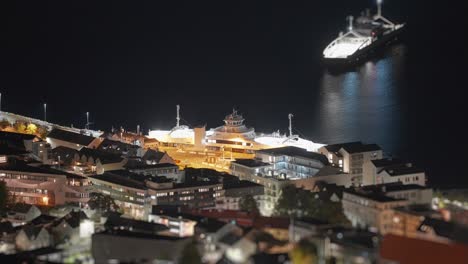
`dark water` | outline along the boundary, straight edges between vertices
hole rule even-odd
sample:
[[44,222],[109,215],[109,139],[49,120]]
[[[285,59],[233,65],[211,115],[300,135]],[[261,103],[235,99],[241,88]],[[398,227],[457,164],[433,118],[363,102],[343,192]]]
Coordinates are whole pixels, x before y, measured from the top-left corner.
[[467,136],[462,126],[466,121],[463,91],[466,87],[466,65],[460,63],[466,55],[466,42],[461,38],[449,44],[444,39],[467,34],[455,12],[463,10],[452,3],[446,6],[425,2],[422,9],[417,2],[399,0],[385,1],[384,13],[394,20],[408,22],[408,31],[402,43],[391,48],[384,54],[348,73],[330,74],[319,61],[323,49],[346,23],[345,17],[373,5],[373,1],[364,0],[338,1],[291,1],[201,2],[195,1],[158,3],[154,1],[125,5],[121,3],[12,3],[2,8],[2,72],[0,90],[3,98],[2,109],[30,116],[42,117],[42,103],[47,101],[49,121],[84,126],[85,112],[89,110],[95,128],[100,129],[123,126],[133,130],[138,123],[146,130],[152,128],[171,128],[175,123],[175,104],[181,104],[184,121],[190,125],[207,123],[208,127],[220,126],[223,117],[235,107],[243,113],[248,125],[255,127],[257,131],[271,132],[278,129],[286,133],[288,113],[293,113],[296,132],[317,142],[330,143],[358,140],[381,145],[387,154],[409,158],[427,169],[432,184],[467,184],[468,178],[464,172],[467,155],[462,146]]

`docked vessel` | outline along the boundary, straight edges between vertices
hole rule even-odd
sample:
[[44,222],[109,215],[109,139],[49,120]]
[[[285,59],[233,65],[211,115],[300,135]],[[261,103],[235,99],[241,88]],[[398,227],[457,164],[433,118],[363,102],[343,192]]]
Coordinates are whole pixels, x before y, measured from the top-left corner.
[[268,134],[256,132],[254,128],[245,125],[243,116],[235,110],[230,114],[226,115],[224,119],[224,125],[207,130],[204,126],[200,127],[190,128],[180,124],[179,105],[177,105],[177,122],[175,127],[170,130],[150,130],[148,136],[157,140],[166,146],[183,146],[189,149],[194,149],[223,150],[244,153],[252,153],[257,150],[271,148],[289,146],[293,146],[305,149],[309,151],[315,151],[324,145],[299,137],[293,134],[292,121],[293,114],[289,114],[289,135],[280,134],[279,132]]
[[382,16],[382,0],[377,0],[377,14],[371,15],[369,11],[363,12],[356,20],[351,16],[348,17],[349,26],[346,33],[340,32],[339,36],[326,47],[323,52],[323,58],[326,64],[330,66],[337,65],[335,66],[353,64],[361,61],[365,59],[375,51],[395,41],[401,33],[405,27],[405,23],[397,24]]

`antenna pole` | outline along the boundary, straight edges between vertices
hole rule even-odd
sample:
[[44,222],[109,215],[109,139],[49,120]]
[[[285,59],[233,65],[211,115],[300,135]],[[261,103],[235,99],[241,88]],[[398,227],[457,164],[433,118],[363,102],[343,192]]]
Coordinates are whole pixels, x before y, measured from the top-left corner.
[[292,133],[292,120],[293,114],[289,113],[291,114],[288,114],[289,122],[289,135],[291,138],[293,134]]
[[176,127],[179,127],[180,123],[180,115],[179,113],[180,109],[180,105],[176,105],[177,113],[176,122],[177,120],[176,125]]

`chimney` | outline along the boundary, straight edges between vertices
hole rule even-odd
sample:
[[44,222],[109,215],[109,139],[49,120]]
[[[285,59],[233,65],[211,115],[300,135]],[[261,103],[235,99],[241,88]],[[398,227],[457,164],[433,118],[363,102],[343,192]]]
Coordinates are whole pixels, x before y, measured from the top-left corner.
[[386,187],[384,184],[381,188],[381,191],[385,193],[386,191]]

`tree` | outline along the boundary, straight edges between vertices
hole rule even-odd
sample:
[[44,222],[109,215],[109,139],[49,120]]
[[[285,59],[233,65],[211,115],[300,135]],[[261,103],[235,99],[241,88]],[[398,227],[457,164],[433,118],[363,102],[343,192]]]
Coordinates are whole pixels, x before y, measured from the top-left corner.
[[246,195],[242,197],[241,198],[239,202],[239,208],[244,211],[255,213],[258,213],[259,211],[258,206],[256,201],[252,195]]
[[114,199],[108,195],[100,194],[102,193],[91,193],[90,196],[90,200],[88,201],[88,205],[92,210],[96,210],[104,212],[116,212],[120,210],[119,206],[115,203]]
[[350,223],[344,214],[341,202],[335,202],[318,198],[312,192],[297,188],[293,185],[288,185],[283,188],[280,198],[279,198],[275,208],[275,214],[278,216],[292,216],[300,218],[303,217],[309,217],[328,222],[332,224],[349,225]]
[[7,209],[11,207],[15,202],[16,198],[14,194],[10,193],[7,188],[6,183],[5,181],[0,181],[0,214],[2,214],[7,211]]
[[318,263],[317,252],[317,248],[314,243],[310,242],[309,240],[303,239],[299,241],[289,253],[289,256],[293,264],[314,264]]
[[18,122],[18,120],[14,125],[14,130],[15,128],[16,132],[21,133],[26,133],[27,126],[22,122]]
[[197,248],[195,241],[191,241],[186,245],[182,251],[181,256],[181,257],[178,263],[183,264],[202,264],[201,257],[201,256]]
[[8,120],[4,119],[3,118],[0,122],[0,128],[3,129],[4,129],[11,126],[11,124]]
[[37,126],[35,124],[31,123],[27,125],[26,129],[26,133],[31,134],[36,134],[37,130]]

